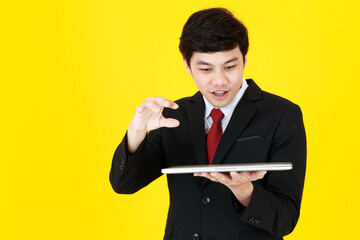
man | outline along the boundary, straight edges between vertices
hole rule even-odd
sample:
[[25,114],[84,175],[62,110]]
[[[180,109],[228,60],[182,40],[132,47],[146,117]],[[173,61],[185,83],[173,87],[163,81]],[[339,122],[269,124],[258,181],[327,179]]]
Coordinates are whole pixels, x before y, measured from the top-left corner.
[[216,239],[281,239],[293,230],[298,220],[305,174],[306,152],[306,141],[301,111],[299,107],[289,101],[261,90],[253,80],[245,80],[242,75],[247,59],[248,41],[247,28],[227,10],[220,8],[213,8],[194,13],[185,24],[180,41],[180,49],[187,72],[191,74],[199,90],[194,96],[181,99],[175,102],[159,97],[149,98],[138,107],[125,136],[115,153],[110,174],[110,181],[114,190],[119,193],[129,194],[137,191],[161,175],[161,168],[182,165],[267,162],[293,162],[293,171],[267,172],[263,171],[253,172],[207,173],[193,174],[176,174],[167,176],[170,196],[170,204],[164,239]]

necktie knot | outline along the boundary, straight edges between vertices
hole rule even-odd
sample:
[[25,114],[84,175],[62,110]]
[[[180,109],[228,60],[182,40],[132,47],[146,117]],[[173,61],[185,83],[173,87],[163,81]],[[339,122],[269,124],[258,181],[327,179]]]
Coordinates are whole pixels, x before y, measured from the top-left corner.
[[220,123],[224,116],[224,115],[220,109],[216,109],[214,108],[211,112],[210,114],[214,123]]

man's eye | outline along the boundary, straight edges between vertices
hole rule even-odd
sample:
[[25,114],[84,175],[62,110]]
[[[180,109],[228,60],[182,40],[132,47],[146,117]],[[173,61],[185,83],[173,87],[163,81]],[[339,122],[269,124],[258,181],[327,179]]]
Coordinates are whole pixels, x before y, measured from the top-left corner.
[[211,70],[210,68],[201,68],[200,70],[204,72],[207,72]]
[[235,67],[237,65],[231,65],[233,66],[228,66],[224,68],[227,70],[229,70]]

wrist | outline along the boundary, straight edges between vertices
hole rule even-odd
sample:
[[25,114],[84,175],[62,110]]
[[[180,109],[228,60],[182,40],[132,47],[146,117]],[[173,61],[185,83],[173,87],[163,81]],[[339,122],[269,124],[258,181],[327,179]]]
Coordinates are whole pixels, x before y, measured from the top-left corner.
[[237,188],[232,190],[232,191],[234,195],[241,204],[246,207],[249,205],[252,195],[254,188],[253,184],[250,182],[247,184],[242,186],[238,186]]
[[147,131],[141,130],[137,130],[131,127],[131,125],[130,123],[127,133],[127,147],[130,154],[131,154],[135,153],[142,142],[145,138],[147,133]]

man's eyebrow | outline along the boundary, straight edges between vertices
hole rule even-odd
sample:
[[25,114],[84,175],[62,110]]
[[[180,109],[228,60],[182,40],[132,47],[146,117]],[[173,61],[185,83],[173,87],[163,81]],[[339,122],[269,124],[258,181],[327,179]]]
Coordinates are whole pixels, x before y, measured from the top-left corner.
[[[201,65],[214,66],[214,65],[209,63],[202,60],[200,60],[196,62],[197,65]],[[226,64],[231,63],[231,62],[239,60],[239,59],[238,57],[234,57],[230,59],[223,63]]]
[[201,60],[200,60],[195,63],[198,65],[202,65],[215,66],[211,64]]
[[231,63],[231,62],[239,60],[239,58],[238,57],[234,57],[224,63],[225,64]]

